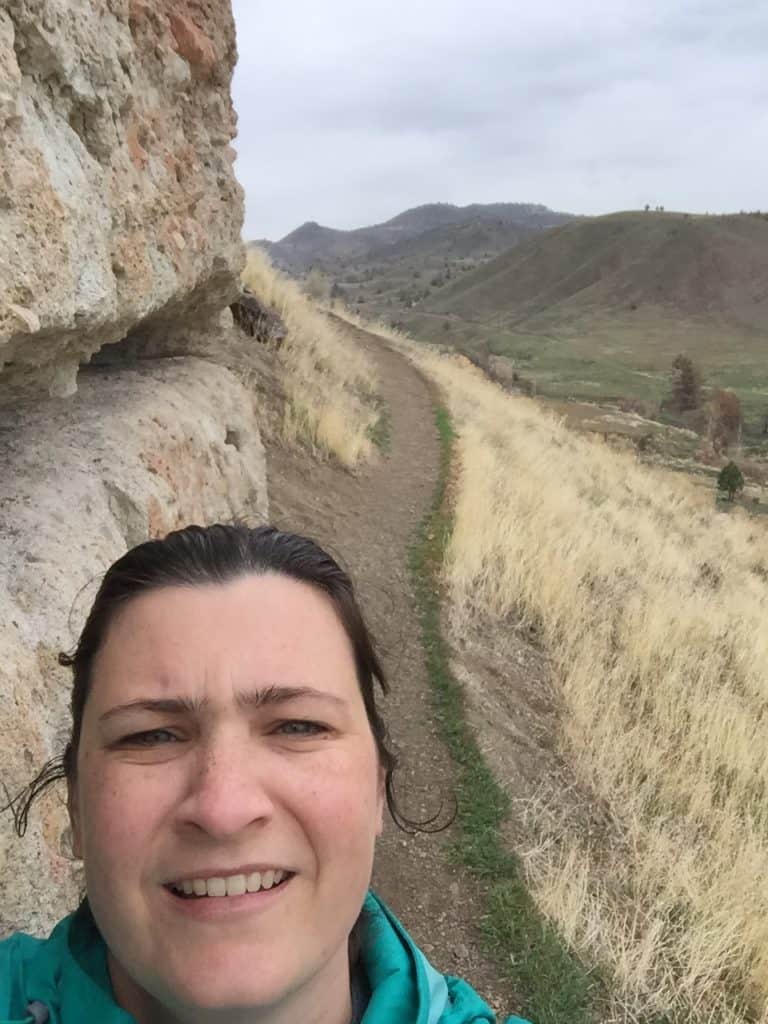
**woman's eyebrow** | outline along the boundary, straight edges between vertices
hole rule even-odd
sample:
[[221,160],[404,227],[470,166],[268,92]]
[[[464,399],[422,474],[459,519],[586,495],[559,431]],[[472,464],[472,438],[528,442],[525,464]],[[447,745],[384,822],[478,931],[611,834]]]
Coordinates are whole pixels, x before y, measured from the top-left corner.
[[[237,706],[251,708],[278,704],[299,699],[316,699],[339,705],[345,705],[346,701],[334,694],[304,686],[299,687],[283,686],[274,684],[263,688],[237,692],[235,699]],[[197,698],[181,696],[161,698],[139,698],[124,704],[118,705],[104,712],[99,718],[99,722],[104,722],[125,713],[143,711],[178,715],[199,713],[207,708],[211,702],[209,697]]]
[[235,699],[237,704],[242,707],[257,707],[282,703],[297,699],[308,698],[319,699],[341,705],[348,703],[343,698],[328,692],[305,686],[295,687],[274,684],[263,688],[238,692]]

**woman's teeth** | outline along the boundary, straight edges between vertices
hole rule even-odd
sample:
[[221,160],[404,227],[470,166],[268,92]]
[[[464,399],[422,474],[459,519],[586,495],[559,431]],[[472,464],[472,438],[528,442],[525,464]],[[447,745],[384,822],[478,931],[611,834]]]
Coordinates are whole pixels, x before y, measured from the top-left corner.
[[221,877],[215,877],[207,879],[192,879],[173,884],[170,888],[179,893],[188,896],[201,896],[218,897],[242,895],[246,893],[254,893],[264,889],[270,889],[274,886],[279,884],[288,876],[289,872],[279,869],[253,873],[246,875],[236,875],[225,878]]

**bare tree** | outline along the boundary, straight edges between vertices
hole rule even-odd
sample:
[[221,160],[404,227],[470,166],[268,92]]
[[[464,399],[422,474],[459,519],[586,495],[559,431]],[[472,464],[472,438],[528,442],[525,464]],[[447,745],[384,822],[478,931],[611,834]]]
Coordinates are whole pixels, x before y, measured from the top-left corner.
[[741,403],[738,397],[732,390],[717,389],[712,395],[710,411],[710,435],[712,443],[716,450],[723,450],[741,437],[742,419]]

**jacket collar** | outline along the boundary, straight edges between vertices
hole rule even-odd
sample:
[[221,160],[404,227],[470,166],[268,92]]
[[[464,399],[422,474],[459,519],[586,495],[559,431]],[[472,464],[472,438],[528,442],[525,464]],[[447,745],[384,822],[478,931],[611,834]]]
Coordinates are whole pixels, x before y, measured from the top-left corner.
[[[393,1021],[412,1021],[416,1024],[460,1024],[495,1020],[492,1011],[466,983],[440,974],[432,967],[397,919],[373,893],[368,893],[364,906],[367,927],[361,954],[371,993],[370,1001],[363,1015],[362,1024],[389,1024]],[[27,1002],[39,1001],[49,1009],[49,1024],[69,1024],[73,1021],[97,1022],[101,1024],[135,1024],[135,1019],[116,1004],[107,967],[107,949],[86,905],[61,921],[27,962],[23,986]]]
[[121,1009],[115,1002],[107,965],[107,949],[86,906],[82,907],[58,923],[47,941],[42,943],[28,965],[25,980],[25,995],[29,1002],[37,1000],[48,1008],[50,1016],[49,1024],[73,1021],[97,1021],[101,1024],[135,1024],[134,1018]]
[[392,1021],[411,1021],[415,1024],[471,1024],[494,1023],[496,1019],[491,1009],[466,982],[439,973],[430,963],[392,912],[373,893],[369,893],[364,904],[367,930],[362,949],[363,963],[372,993],[368,1007],[362,1019],[362,1024],[388,1024]]

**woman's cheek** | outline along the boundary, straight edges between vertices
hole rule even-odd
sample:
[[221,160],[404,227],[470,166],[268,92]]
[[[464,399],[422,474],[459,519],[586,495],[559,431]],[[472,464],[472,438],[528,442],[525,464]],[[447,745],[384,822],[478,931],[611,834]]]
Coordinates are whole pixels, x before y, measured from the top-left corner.
[[161,809],[167,797],[166,786],[161,786],[158,779],[146,773],[137,778],[133,774],[129,777],[118,770],[93,772],[85,805],[93,810],[86,820],[86,827],[97,830],[95,840],[99,847],[104,847],[117,859],[139,846],[152,826],[153,819]]
[[[375,762],[362,763],[357,759],[351,763],[339,757],[332,766],[326,764],[323,771],[313,773],[311,782],[303,791],[303,815],[314,831],[342,855],[346,851],[367,850],[378,833],[379,818],[378,811],[378,771]],[[319,778],[323,779],[322,785],[317,782]]]

